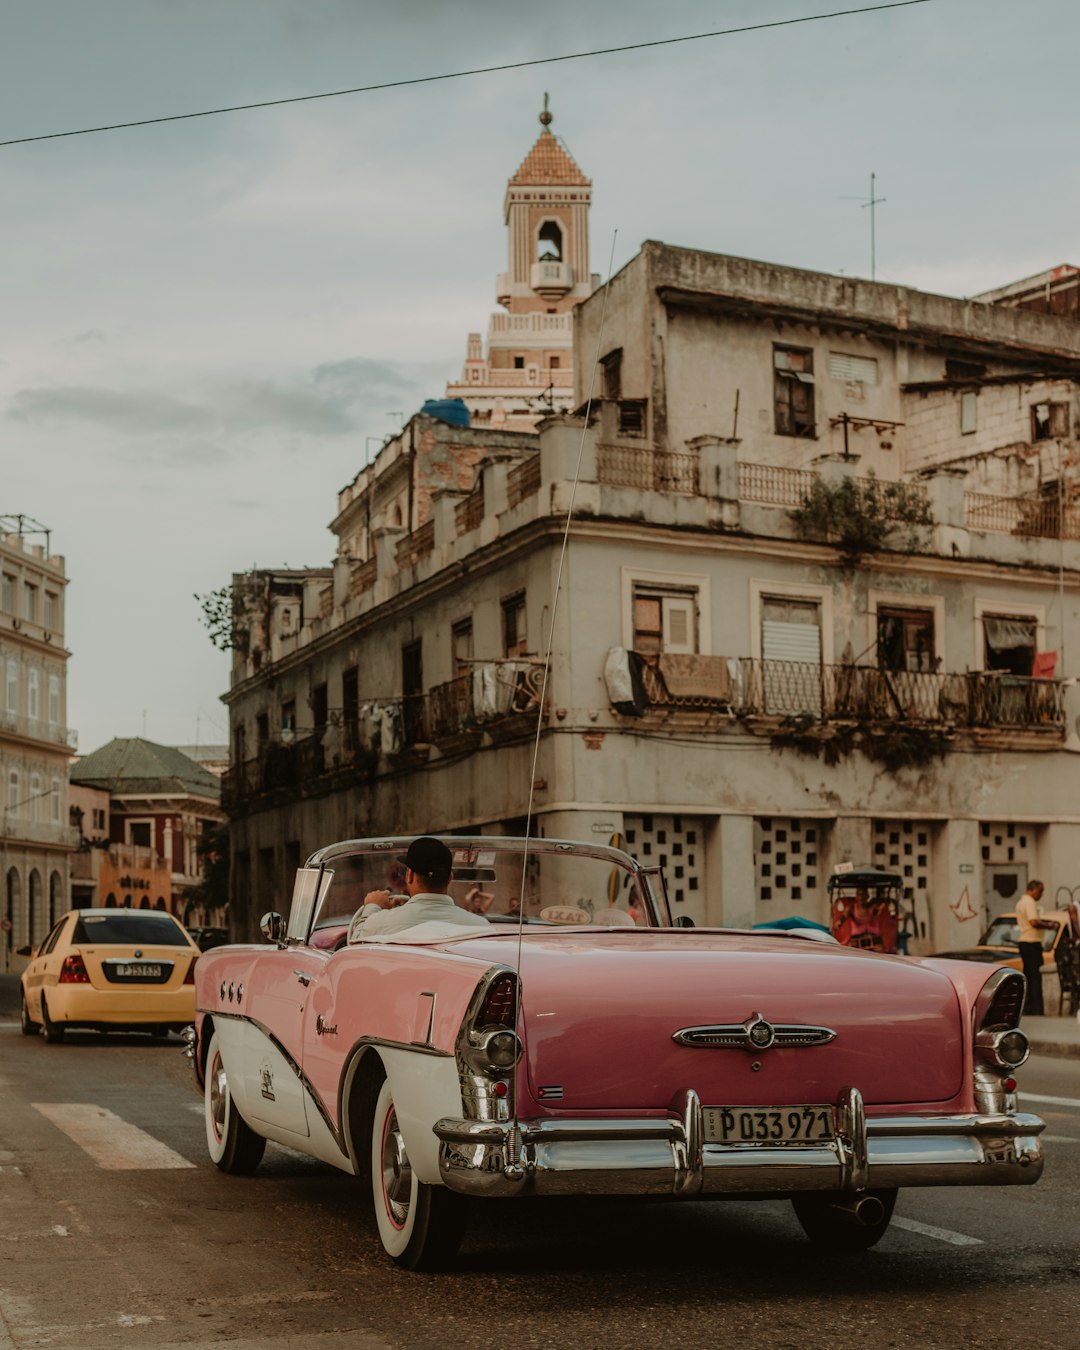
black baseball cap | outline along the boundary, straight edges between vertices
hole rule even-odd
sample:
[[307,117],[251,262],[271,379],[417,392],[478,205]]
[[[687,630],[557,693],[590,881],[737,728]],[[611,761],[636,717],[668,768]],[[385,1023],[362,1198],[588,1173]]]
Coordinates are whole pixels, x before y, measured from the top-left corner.
[[419,875],[427,877],[448,874],[452,869],[453,858],[450,849],[440,840],[431,836],[423,836],[413,840],[404,854],[398,855],[396,861],[404,863],[408,869]]

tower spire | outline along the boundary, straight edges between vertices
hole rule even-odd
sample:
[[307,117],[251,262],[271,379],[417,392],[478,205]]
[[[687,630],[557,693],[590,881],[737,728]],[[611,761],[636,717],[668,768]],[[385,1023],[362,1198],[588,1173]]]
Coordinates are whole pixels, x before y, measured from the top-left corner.
[[553,115],[549,110],[549,95],[545,91],[544,96],[543,109],[539,115],[538,119],[542,126],[548,127],[553,120]]

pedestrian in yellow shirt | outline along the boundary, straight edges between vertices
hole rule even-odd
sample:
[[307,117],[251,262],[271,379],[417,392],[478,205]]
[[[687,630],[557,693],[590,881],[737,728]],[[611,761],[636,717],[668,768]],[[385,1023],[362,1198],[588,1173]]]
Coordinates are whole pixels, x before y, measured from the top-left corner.
[[1044,1014],[1042,987],[1043,948],[1039,930],[1056,928],[1056,923],[1042,918],[1039,901],[1045,889],[1042,881],[1032,880],[1016,907],[1016,915],[1019,929],[1018,944],[1027,985],[1024,1013],[1032,1016]]

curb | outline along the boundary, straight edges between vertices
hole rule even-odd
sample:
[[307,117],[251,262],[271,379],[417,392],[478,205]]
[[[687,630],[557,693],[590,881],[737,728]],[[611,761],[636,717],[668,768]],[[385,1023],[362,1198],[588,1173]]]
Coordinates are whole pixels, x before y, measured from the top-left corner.
[[1059,1041],[1042,1041],[1030,1040],[1030,1054],[1059,1058],[1080,1058],[1080,1043],[1071,1043]]

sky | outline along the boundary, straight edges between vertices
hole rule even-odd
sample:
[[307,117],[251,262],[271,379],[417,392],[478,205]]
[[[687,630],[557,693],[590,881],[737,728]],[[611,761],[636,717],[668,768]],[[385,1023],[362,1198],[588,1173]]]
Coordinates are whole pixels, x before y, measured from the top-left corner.
[[[211,645],[196,600],[251,566],[328,566],[337,494],[385,437],[461,371],[468,331],[485,331],[506,253],[502,193],[539,132],[536,116],[548,91],[557,133],[593,183],[592,270],[622,267],[647,239],[848,275],[870,275],[869,176],[876,173],[876,277],[949,295],[970,295],[1079,257],[1080,177],[1074,171],[1075,88],[1062,58],[1080,34],[1080,7],[1068,0],[931,0],[908,7],[479,76],[97,134],[0,147],[0,515],[22,513],[45,524],[67,567],[68,720],[86,754],[118,735],[201,746],[227,741],[229,658]],[[0,140],[425,76],[825,13],[844,0],[543,0],[0,0]]]

